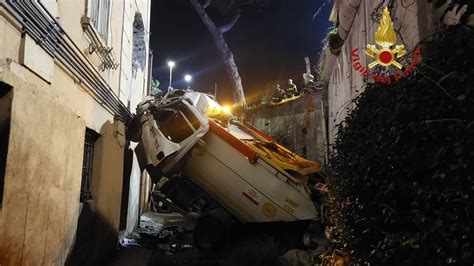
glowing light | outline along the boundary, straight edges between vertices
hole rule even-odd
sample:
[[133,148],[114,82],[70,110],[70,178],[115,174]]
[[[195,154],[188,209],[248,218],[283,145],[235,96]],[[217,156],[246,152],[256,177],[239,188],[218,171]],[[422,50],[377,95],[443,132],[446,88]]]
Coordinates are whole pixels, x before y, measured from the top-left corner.
[[229,114],[231,113],[232,108],[229,106],[223,106],[222,109],[223,112]]
[[188,83],[192,81],[192,76],[187,74],[187,75],[184,76],[184,80]]
[[168,61],[168,66],[169,68],[173,68],[175,66],[175,62],[173,61]]
[[212,102],[209,102],[207,107],[206,109],[206,113],[210,116],[219,115],[223,110],[223,109],[220,105],[216,103],[211,101]]

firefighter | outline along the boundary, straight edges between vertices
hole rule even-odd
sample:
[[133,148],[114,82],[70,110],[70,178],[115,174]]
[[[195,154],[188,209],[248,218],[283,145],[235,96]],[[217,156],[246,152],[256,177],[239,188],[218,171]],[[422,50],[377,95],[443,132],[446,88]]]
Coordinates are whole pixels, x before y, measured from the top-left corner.
[[304,73],[303,76],[304,82],[304,86],[303,91],[304,93],[308,93],[314,91],[316,87],[316,85],[314,81],[314,76],[308,73]]
[[286,92],[286,95],[288,98],[293,97],[298,95],[298,91],[296,86],[293,82],[292,79],[289,79],[288,82],[288,88]]
[[274,92],[272,98],[272,102],[276,103],[281,101],[286,98],[286,92],[282,89],[281,88],[279,84],[277,84],[274,88]]

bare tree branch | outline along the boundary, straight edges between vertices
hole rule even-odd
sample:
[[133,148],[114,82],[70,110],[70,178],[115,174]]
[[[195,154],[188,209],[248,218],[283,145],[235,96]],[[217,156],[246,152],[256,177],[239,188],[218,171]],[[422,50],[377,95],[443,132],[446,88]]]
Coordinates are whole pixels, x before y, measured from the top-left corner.
[[240,12],[237,12],[227,24],[221,26],[219,29],[221,33],[225,33],[232,29],[232,27],[236,24],[240,17]]
[[208,16],[204,9],[204,6],[200,4],[198,0],[190,0],[191,4],[194,6],[196,11],[203,22],[209,29],[211,31],[216,31],[218,30],[211,18]]
[[240,6],[247,5],[249,5],[253,3],[253,0],[249,0],[245,2],[237,2],[236,4]]
[[240,16],[240,12],[237,12],[233,19],[226,26],[222,27],[217,27],[210,17],[209,17],[202,4],[200,4],[199,0],[190,0],[202,22],[207,27],[210,34],[213,39],[217,49],[219,55],[230,80],[233,88],[233,94],[238,104],[246,108],[247,106],[241,78],[232,52],[228,46],[224,38],[223,33],[231,29],[234,24],[236,23]]
[[202,5],[203,9],[205,9],[211,4],[211,0],[205,0],[205,1]]

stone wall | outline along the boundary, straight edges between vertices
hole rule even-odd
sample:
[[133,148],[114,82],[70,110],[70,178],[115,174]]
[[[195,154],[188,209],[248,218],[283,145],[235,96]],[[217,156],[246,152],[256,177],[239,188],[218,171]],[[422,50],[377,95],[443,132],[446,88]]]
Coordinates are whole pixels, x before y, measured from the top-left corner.
[[276,139],[280,143],[286,146],[299,155],[311,160],[313,160],[323,165],[327,165],[327,145],[326,118],[323,101],[323,96],[321,92],[317,92],[310,95],[304,95],[296,100],[273,106],[262,106],[252,111],[251,120],[254,126],[265,132]]

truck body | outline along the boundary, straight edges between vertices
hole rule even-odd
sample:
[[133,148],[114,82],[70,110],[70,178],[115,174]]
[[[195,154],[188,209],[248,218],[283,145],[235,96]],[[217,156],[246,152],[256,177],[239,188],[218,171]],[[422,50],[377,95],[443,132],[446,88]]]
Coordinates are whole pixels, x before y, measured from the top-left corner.
[[168,178],[179,175],[183,175],[189,178],[226,210],[243,223],[278,222],[286,222],[316,219],[319,215],[312,195],[314,182],[321,170],[319,164],[305,159],[295,154],[264,133],[230,113],[221,106],[209,95],[188,90],[182,91],[174,90],[162,97],[150,97],[138,106],[136,119],[140,120],[139,133],[140,137],[139,141],[143,144],[148,172],[158,180],[163,176]]

